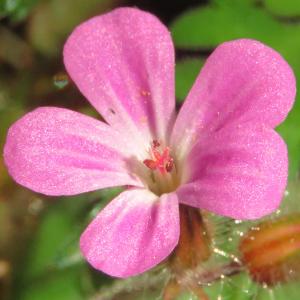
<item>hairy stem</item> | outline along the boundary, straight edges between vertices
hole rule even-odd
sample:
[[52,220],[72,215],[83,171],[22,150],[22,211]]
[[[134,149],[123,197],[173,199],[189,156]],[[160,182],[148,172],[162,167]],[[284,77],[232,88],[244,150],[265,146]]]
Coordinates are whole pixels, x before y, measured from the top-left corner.
[[[126,295],[147,289],[158,289],[164,286],[170,277],[170,273],[165,269],[156,273],[146,273],[140,276],[122,280],[116,280],[109,286],[101,288],[95,295],[90,298],[90,300],[108,300],[127,299]],[[200,291],[197,287],[204,285],[204,286],[229,276],[232,276],[241,272],[244,270],[241,264],[232,261],[231,263],[214,268],[216,269],[201,271],[194,270],[196,271],[187,272],[178,282],[178,284],[193,292]],[[200,299],[207,299],[209,298],[204,298],[204,292]],[[133,299],[129,297],[128,299]]]
[[125,299],[124,295],[129,294],[147,289],[162,287],[162,284],[165,284],[170,275],[166,269],[165,269],[157,273],[146,273],[137,277],[129,278],[128,279],[116,280],[109,286],[101,288],[95,295],[90,298],[90,300],[110,300]]
[[180,284],[189,286],[190,285],[196,285],[194,284],[203,285],[208,285],[226,277],[229,277],[240,273],[245,270],[242,264],[233,261],[229,263],[224,265],[219,266],[213,269],[197,271],[197,270],[186,272],[186,273],[183,277],[178,280]]

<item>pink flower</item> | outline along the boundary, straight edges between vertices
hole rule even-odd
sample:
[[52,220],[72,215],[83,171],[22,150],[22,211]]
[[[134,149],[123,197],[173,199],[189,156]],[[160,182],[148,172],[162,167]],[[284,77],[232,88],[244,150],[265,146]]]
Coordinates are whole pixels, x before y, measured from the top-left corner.
[[106,123],[67,109],[48,107],[39,108],[29,113],[12,125],[9,131],[4,151],[5,162],[11,175],[18,183],[35,191],[49,195],[71,195],[109,187],[130,186],[101,211],[81,236],[80,245],[83,254],[93,267],[113,276],[122,277],[136,275],[154,266],[166,258],[177,245],[179,237],[179,203],[211,211],[217,214],[239,219],[254,219],[273,212],[280,203],[287,181],[287,152],[285,143],[273,128],[283,121],[291,108],[295,97],[295,79],[290,67],[278,53],[257,41],[244,39],[227,42],[219,46],[207,60],[176,119],[175,116],[174,75],[174,50],[169,31],[151,14],[132,8],[121,8],[101,16],[93,18],[77,27],[68,39],[64,48],[64,60],[67,71],[82,93],[105,119]]

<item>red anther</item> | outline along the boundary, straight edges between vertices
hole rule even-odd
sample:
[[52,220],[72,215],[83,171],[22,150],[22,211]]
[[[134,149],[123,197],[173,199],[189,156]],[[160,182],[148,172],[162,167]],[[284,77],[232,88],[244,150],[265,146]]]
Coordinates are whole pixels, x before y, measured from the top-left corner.
[[157,162],[153,160],[147,159],[142,162],[149,168],[149,169],[154,170],[157,168]]
[[165,168],[168,173],[169,173],[173,170],[174,164],[174,160],[171,156],[168,161],[166,163]]
[[174,160],[173,159],[170,155],[170,149],[171,148],[167,147],[164,148],[162,153],[160,152],[159,147],[161,146],[159,142],[157,140],[153,140],[152,144],[151,145],[151,155],[153,159],[147,159],[142,162],[150,169],[153,170],[159,170],[161,174],[165,174],[167,172],[171,172],[173,168],[174,164]]
[[152,144],[152,148],[156,148],[160,147],[160,144],[158,140],[153,140]]

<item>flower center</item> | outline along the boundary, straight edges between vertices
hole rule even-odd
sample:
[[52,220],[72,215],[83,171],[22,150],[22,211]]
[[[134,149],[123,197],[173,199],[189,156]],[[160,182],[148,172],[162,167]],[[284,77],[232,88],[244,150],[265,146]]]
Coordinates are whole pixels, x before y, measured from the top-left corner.
[[169,147],[165,147],[161,153],[159,149],[160,145],[160,143],[156,140],[155,139],[152,143],[151,148],[151,153],[152,159],[147,159],[142,162],[150,169],[154,171],[154,170],[158,170],[161,174],[171,173],[173,169],[174,165],[174,161],[170,154],[170,149]]
[[177,173],[175,162],[174,158],[171,155],[171,148],[164,146],[162,146],[160,142],[154,139],[150,146],[149,154],[151,158],[143,160],[143,164],[149,169],[147,184],[149,189],[156,194],[160,195],[164,193],[168,193],[174,191],[178,187],[179,183],[179,177]]

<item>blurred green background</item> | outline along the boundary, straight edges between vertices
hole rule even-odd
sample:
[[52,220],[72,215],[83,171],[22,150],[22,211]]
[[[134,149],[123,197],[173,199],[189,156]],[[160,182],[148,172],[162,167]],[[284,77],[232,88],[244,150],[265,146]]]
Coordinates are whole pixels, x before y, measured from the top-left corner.
[[[98,117],[73,84],[69,83],[62,62],[62,48],[64,41],[73,28],[83,20],[119,6],[136,6],[154,13],[170,28],[176,47],[176,96],[179,108],[206,58],[216,46],[224,41],[239,38],[251,38],[259,40],[279,51],[294,69],[297,79],[300,79],[300,0],[294,0],[194,0],[160,1],[142,0],[138,1],[112,0],[0,0],[0,147],[4,145],[6,132],[11,123],[28,111],[38,106],[45,105],[66,107]],[[80,234],[88,222],[119,190],[101,191],[73,197],[49,198],[36,194],[17,185],[11,180],[6,172],[1,155],[0,160],[0,299],[55,300],[98,299],[133,300],[161,299],[161,281],[157,274],[147,274],[138,279],[119,282],[91,269],[80,256],[78,242]],[[219,300],[268,299],[283,299],[300,300],[300,283],[291,283],[271,289],[261,287],[252,283],[248,276],[244,274],[223,280],[206,289],[211,298]],[[289,195],[284,202],[284,210],[299,210],[298,172],[300,161],[300,98],[286,121],[277,129],[288,144],[290,161],[289,184]],[[237,235],[240,229],[229,220],[218,221],[227,223],[229,228],[225,234]],[[196,299],[190,294],[184,294],[179,299]],[[224,242],[222,248],[235,252]]]

